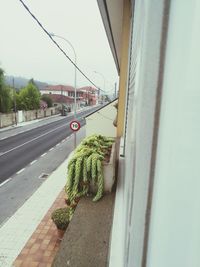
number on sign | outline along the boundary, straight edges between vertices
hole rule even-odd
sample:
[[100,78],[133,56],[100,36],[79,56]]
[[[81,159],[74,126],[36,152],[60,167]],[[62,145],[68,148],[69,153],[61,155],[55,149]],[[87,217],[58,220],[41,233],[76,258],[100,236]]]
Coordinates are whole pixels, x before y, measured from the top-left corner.
[[70,124],[70,126],[71,130],[76,131],[78,131],[80,128],[80,123],[77,121],[72,121]]

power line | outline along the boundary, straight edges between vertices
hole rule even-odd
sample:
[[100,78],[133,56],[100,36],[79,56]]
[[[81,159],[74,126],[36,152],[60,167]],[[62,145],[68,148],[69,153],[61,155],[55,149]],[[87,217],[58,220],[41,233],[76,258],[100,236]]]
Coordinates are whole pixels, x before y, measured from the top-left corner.
[[76,68],[88,81],[98,89],[103,92],[106,92],[100,88],[99,87],[95,85],[95,83],[90,80],[83,72],[73,61],[60,46],[52,37],[50,34],[45,28],[42,24],[37,18],[31,11],[27,5],[21,0],[19,0],[24,7],[31,16],[37,23],[40,27],[48,36],[51,40],[64,55]]

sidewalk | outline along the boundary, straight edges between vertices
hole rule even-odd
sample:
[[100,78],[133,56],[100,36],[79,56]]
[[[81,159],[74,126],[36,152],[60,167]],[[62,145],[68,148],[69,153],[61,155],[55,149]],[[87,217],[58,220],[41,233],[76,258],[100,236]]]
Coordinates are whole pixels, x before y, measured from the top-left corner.
[[[40,267],[44,267],[51,266],[49,262],[53,260],[53,255],[55,255],[59,245],[55,236],[55,231],[56,229],[50,218],[51,210],[64,204],[64,194],[63,189],[66,183],[67,169],[68,162],[70,158],[71,153],[66,160],[51,174],[28,200],[17,211],[13,216],[8,219],[8,221],[0,227],[0,267],[16,267],[20,266],[27,267],[35,266]],[[43,258],[44,261],[41,260],[41,250],[46,258]],[[34,256],[35,262],[32,258],[28,258],[28,254]],[[26,261],[24,261],[25,257],[28,261],[32,261],[31,265]],[[80,131],[81,138],[84,133]]]
[[[24,204],[24,205],[19,208],[14,215],[7,220],[6,223],[0,226],[0,267],[9,267],[13,266],[16,267],[20,266],[27,267],[35,266],[40,267],[49,267],[48,262],[53,260],[51,256],[54,256],[58,248],[57,235],[55,236],[56,227],[52,222],[50,218],[51,210],[58,207],[65,205],[64,198],[64,193],[63,189],[66,183],[67,171],[67,166],[73,151],[72,151],[67,158],[42,184]],[[27,253],[37,259],[37,265],[36,262],[31,265],[23,260],[26,259],[32,262],[32,258],[28,257]],[[78,133],[77,138],[81,140],[85,135],[85,126]],[[45,257],[41,260],[41,252],[42,250]],[[44,252],[45,245],[46,247]]]
[[[0,228],[0,267],[11,267],[13,262],[21,251],[28,240],[34,232],[36,228],[39,224],[49,209],[56,199],[59,194],[63,189],[66,182],[66,177],[67,165],[69,160],[69,156],[68,159],[61,164],[49,177],[37,190],[25,203],[22,207],[18,209],[16,213]],[[30,265],[26,265],[27,267]]]
[[13,263],[13,267],[50,267],[58,250],[60,246],[61,240],[58,240],[57,235],[57,229],[55,225],[51,219],[51,214],[54,209],[66,206],[64,199],[65,193],[63,189],[61,192],[38,226],[18,256]]

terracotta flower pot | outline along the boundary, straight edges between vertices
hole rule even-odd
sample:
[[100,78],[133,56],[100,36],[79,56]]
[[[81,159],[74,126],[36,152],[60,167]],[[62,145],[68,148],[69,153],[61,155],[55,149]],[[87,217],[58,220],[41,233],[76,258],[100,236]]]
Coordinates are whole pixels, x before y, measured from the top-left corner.
[[65,203],[69,206],[70,206],[70,200],[66,198],[65,199]]
[[62,230],[57,228],[58,240],[62,240],[65,232],[65,230]]

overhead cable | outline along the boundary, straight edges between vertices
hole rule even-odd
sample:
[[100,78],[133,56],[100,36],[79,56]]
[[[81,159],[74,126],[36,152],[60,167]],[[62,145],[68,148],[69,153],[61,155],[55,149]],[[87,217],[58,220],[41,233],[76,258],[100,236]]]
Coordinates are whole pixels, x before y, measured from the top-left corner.
[[23,0],[19,0],[24,7],[31,16],[37,23],[40,27],[48,36],[51,40],[64,55],[70,62],[70,63],[74,65],[75,68],[76,66],[76,68],[88,81],[98,89],[103,92],[106,93],[106,91],[102,90],[102,89],[95,85],[95,83],[88,78],[86,74],[84,74],[84,73],[73,61],[60,46],[52,37],[51,35],[45,28],[37,18],[32,12],[29,8],[24,2]]

